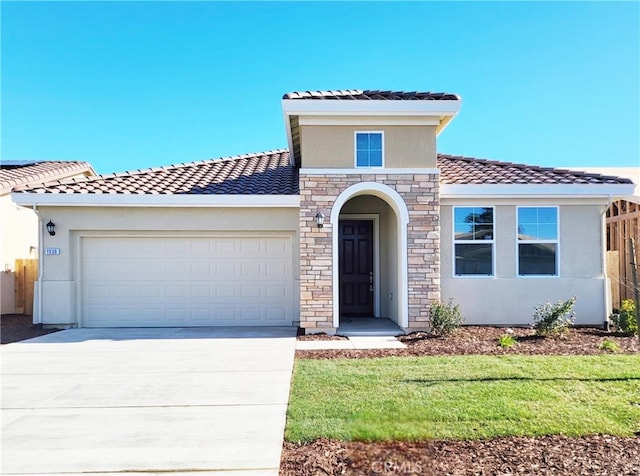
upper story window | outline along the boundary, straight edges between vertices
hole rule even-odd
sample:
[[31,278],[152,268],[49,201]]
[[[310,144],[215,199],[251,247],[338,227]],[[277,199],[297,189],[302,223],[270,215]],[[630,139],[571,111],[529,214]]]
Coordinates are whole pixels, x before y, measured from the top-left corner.
[[357,131],[355,134],[355,157],[356,167],[383,167],[383,132],[361,132]]
[[517,213],[518,223],[518,275],[523,276],[537,275],[542,276],[558,276],[558,270],[558,211],[557,207],[518,207]]
[[455,276],[490,276],[494,274],[493,267],[494,245],[494,207],[454,207],[454,236]]

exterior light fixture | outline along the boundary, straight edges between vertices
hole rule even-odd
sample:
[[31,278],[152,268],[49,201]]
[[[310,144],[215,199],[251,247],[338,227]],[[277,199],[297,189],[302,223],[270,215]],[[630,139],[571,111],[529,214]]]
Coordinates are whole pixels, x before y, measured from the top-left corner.
[[319,228],[323,228],[324,224],[324,220],[325,216],[322,212],[318,212],[315,216],[318,229]]
[[55,225],[50,219],[49,221],[46,225],[47,230],[49,234],[49,235],[54,236],[55,234]]

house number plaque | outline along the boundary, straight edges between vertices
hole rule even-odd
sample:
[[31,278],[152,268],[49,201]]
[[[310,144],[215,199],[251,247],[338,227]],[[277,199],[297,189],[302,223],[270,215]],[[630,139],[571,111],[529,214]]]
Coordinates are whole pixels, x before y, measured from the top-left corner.
[[45,255],[60,255],[61,253],[61,252],[60,248],[45,248]]

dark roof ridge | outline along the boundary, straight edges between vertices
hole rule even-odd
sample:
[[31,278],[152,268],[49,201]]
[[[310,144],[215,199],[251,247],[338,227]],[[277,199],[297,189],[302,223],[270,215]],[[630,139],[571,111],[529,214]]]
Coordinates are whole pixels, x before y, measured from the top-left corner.
[[288,92],[283,95],[282,99],[297,100],[460,100],[460,96],[452,93],[423,91],[394,91],[390,90],[360,89],[338,89],[336,90],[312,90]]

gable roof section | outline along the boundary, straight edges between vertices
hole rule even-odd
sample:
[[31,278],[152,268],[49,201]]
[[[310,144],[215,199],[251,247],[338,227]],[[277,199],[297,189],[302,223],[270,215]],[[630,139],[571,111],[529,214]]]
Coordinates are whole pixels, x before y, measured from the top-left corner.
[[349,89],[345,90],[308,91],[285,93],[282,104],[288,143],[292,161],[299,166],[303,163],[300,139],[300,126],[335,124],[336,119],[339,124],[362,125],[372,118],[384,117],[388,125],[426,125],[435,126],[437,135],[441,133],[458,113],[461,105],[461,97],[455,94],[440,92],[415,92]]
[[290,163],[288,150],[275,151],[202,161],[136,171],[44,183],[37,187],[25,188],[17,188],[16,191],[34,194],[84,194],[136,195],[298,195],[298,172]]
[[305,91],[301,92],[292,92],[284,94],[283,99],[302,100],[460,100],[459,95],[441,92],[436,93],[430,92],[412,92],[396,91],[366,90],[352,89],[350,90]]
[[612,199],[626,196],[632,193],[634,188],[633,182],[626,178],[555,168],[550,168],[448,155],[439,155],[438,162],[441,174],[440,183],[440,197],[445,198],[496,200],[500,198],[521,199],[541,199],[546,198],[561,199],[566,198],[590,200],[594,203],[605,204]]
[[440,184],[467,185],[489,185],[493,184],[512,185],[521,185],[528,184],[532,185],[557,184],[573,185],[604,184],[633,184],[630,179],[607,175],[562,169],[550,168],[505,162],[442,154],[438,154],[437,164],[441,172]]
[[[16,188],[16,201],[23,204],[48,202],[57,196],[66,204],[65,197],[78,204],[102,203],[112,196],[115,204],[126,203],[133,200],[136,204],[150,203],[148,197],[157,197],[151,201],[156,207],[171,203],[228,206],[235,206],[240,202],[246,206],[295,206],[298,194],[298,170],[290,164],[288,150],[272,151],[136,171],[55,181]],[[439,154],[438,159],[442,195],[476,193],[487,196],[498,196],[502,193],[520,195],[539,192],[541,185],[544,192],[559,195],[568,194],[566,186],[584,195],[600,195],[604,193],[601,188],[620,185],[632,186],[633,182],[626,178],[582,172]]]
[[76,161],[44,161],[42,162],[12,163],[3,162],[0,166],[0,194],[4,194],[8,193],[17,187],[23,188],[57,180],[61,180],[71,176],[83,174],[87,176],[91,175],[96,176],[95,172],[89,163]]

